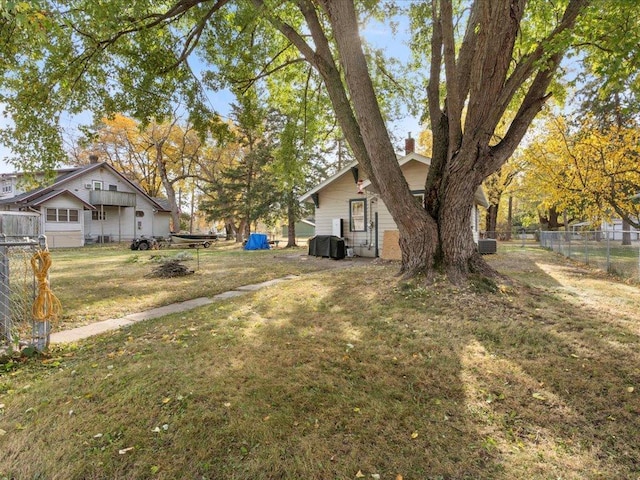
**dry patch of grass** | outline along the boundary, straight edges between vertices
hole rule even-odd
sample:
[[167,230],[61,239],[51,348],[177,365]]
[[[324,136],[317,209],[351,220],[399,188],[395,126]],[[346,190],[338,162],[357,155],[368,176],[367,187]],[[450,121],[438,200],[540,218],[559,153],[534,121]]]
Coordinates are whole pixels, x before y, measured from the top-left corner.
[[[574,302],[564,288],[580,288],[580,277],[608,289],[610,279],[563,269],[563,277],[545,271],[557,261],[550,253],[517,257],[523,281],[488,294],[482,286],[461,289],[446,285],[397,284],[395,266],[373,264],[312,274],[256,293],[181,314],[150,321],[52,353],[52,357],[7,365],[0,381],[0,477],[61,479],[124,478],[327,479],[331,478],[432,479],[583,479],[636,478],[640,471],[638,335],[627,323],[618,321],[613,314]],[[499,255],[490,260],[498,267],[515,274],[513,258]],[[636,288],[629,303],[640,307],[640,292]]]

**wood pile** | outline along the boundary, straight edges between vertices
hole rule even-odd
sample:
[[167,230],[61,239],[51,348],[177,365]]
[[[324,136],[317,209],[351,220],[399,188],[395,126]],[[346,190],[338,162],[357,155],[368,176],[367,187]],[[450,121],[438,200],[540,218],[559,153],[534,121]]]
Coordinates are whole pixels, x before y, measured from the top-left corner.
[[182,260],[169,260],[163,262],[152,270],[150,274],[146,275],[147,277],[156,278],[170,278],[189,275],[194,273],[194,270],[190,270],[189,268],[182,264]]

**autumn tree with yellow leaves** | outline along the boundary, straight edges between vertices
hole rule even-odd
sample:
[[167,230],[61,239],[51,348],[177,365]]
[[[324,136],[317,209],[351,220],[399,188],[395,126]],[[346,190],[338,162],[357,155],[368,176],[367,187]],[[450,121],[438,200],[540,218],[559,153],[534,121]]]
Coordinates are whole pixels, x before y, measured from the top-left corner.
[[532,196],[537,195],[542,209],[569,217],[591,222],[596,226],[602,221],[617,217],[635,228],[640,228],[640,206],[634,197],[640,192],[640,128],[632,121],[623,126],[611,125],[603,127],[590,117],[585,117],[574,125],[561,116],[549,120],[544,127],[545,134],[539,137],[524,152],[526,171],[522,185],[524,192]]
[[123,115],[118,114],[110,118],[104,118],[92,135],[84,139],[85,148],[78,155],[79,164],[88,162],[88,157],[92,154],[109,163],[131,180],[136,183],[151,197],[166,197],[172,216],[172,229],[177,232],[180,228],[180,191],[187,188],[193,193],[192,183],[203,154],[203,144],[199,135],[188,125],[181,125],[176,118],[163,122],[151,122],[147,125],[143,125],[139,122]]

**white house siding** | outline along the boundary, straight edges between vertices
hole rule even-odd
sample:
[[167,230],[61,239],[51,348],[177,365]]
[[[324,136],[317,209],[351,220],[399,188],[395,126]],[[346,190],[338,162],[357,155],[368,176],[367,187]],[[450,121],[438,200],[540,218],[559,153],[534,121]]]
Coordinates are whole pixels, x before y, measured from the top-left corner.
[[[351,173],[347,172],[319,192],[319,203],[320,207],[315,209],[316,235],[331,235],[333,219],[341,218],[343,222],[343,235],[347,246],[352,247],[356,255],[367,257],[374,257],[382,251],[384,230],[398,230],[387,208],[376,193],[366,190],[364,194],[357,194],[358,188]],[[350,200],[366,199],[366,232],[349,232],[349,216]],[[426,180],[427,170],[424,165],[415,161],[411,161],[402,167],[412,191],[422,191]],[[375,219],[376,212],[378,216],[378,243],[376,246]],[[370,229],[373,224],[375,229]]]
[[331,235],[332,231],[332,223],[333,219],[342,219],[343,223],[343,233],[347,237],[349,226],[349,198],[354,198],[358,197],[357,190],[353,177],[351,173],[347,173],[326,188],[319,192],[319,206],[315,210],[316,235]]
[[[102,182],[102,190],[107,191],[112,184],[118,192],[131,193],[136,194],[136,207],[97,206],[97,212],[103,211],[105,220],[92,220],[92,211],[86,211],[84,216],[85,222],[85,229],[84,236],[91,237],[95,242],[101,238],[106,242],[128,242],[137,237],[167,236],[169,232],[169,217],[165,215],[158,215],[153,204],[126,181],[119,177],[106,167],[98,167],[63,184],[63,186],[88,203],[90,203],[90,193],[94,188],[94,182]],[[136,217],[136,211],[144,212],[142,217]]]
[[[131,207],[97,206],[96,213],[85,211],[86,225],[86,235],[95,240],[103,238],[104,242],[128,242],[137,237],[167,236],[169,232],[169,214],[165,215],[156,213],[152,204],[139,195],[136,200],[137,204],[135,208]],[[104,218],[104,220],[92,220],[92,215],[97,215],[97,218]],[[137,216],[135,212],[142,212],[142,216]]]
[[475,243],[477,244],[479,240],[479,224],[480,226],[479,209],[475,204],[472,209],[471,216],[471,223],[473,238]]
[[[47,238],[47,243],[50,248],[72,247],[84,246],[84,218],[83,211],[84,205],[76,199],[68,195],[61,195],[48,201],[40,207],[42,227],[42,230]],[[72,209],[78,211],[78,221],[72,222],[51,222],[47,221],[47,208],[56,209]]]
[[609,238],[612,240],[623,240],[623,232],[626,231],[631,232],[631,237],[632,241],[640,240],[640,231],[631,226],[629,226],[627,230],[623,230],[623,223],[621,219],[614,219],[610,222],[602,222],[602,230],[609,233]]
[[[135,236],[134,231],[134,207],[97,206],[95,213],[90,211],[85,212],[86,224],[86,235],[96,241],[103,243],[129,241]],[[98,215],[97,219],[93,220],[92,215]]]
[[[348,172],[319,192],[319,207],[315,211],[316,235],[331,235],[333,231],[333,219],[342,219],[343,237],[347,246],[355,248],[355,254],[364,256],[371,249],[370,256],[374,256],[375,252],[370,246],[372,233],[369,227],[369,222],[372,217],[371,194],[358,194],[358,188],[351,173]],[[360,200],[367,199],[365,224],[366,232],[351,232],[349,223],[350,217],[350,200]]]
[[[169,234],[170,213],[156,210],[159,206],[106,164],[96,164],[74,173],[72,169],[59,172],[67,175],[65,179],[52,185],[53,192],[67,191],[71,194],[62,193],[38,204],[38,191],[34,192],[28,201],[36,203],[41,214],[41,231],[50,237],[50,247],[71,246],[80,246],[85,243],[85,239],[90,238],[95,241],[101,237],[109,241],[130,241],[133,237],[148,236],[165,236]],[[105,220],[93,219],[91,210],[84,210],[91,205],[91,194],[96,188],[95,182],[100,182],[107,200],[111,186],[113,191],[135,195],[135,206],[102,206],[98,204],[96,212],[105,212]],[[46,222],[46,208],[73,208],[79,211],[79,222]],[[0,184],[12,185],[11,191],[0,197],[5,202],[0,208],[10,211],[25,207],[21,203],[5,203],[20,192],[15,183],[16,174],[0,174]],[[142,216],[136,216],[136,211],[142,212]],[[116,202],[124,199],[115,197]],[[44,190],[43,195],[50,193]]]

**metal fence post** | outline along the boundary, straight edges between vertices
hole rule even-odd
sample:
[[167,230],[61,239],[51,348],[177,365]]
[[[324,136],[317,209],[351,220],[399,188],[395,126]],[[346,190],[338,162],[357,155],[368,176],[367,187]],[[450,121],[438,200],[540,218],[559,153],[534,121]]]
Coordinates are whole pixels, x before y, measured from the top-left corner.
[[607,272],[611,272],[611,264],[610,245],[610,240],[609,231],[606,231],[606,266]]
[[588,265],[589,264],[588,255],[588,235],[585,235],[584,245],[585,263],[586,264]]
[[2,333],[5,338],[7,343],[12,344],[12,336],[11,332],[12,326],[11,318],[10,299],[9,270],[8,248],[5,246],[0,246],[0,320],[2,327]]

